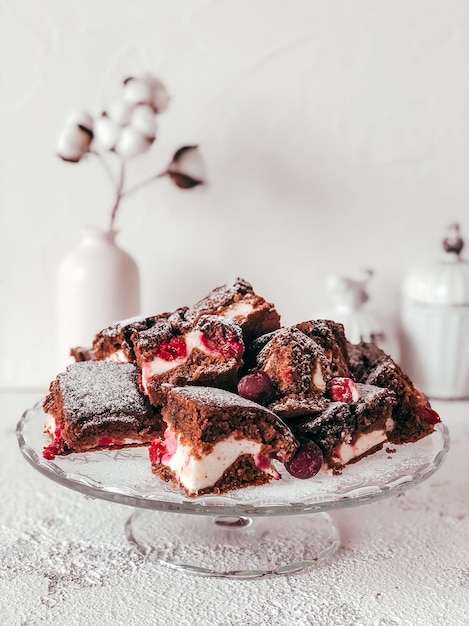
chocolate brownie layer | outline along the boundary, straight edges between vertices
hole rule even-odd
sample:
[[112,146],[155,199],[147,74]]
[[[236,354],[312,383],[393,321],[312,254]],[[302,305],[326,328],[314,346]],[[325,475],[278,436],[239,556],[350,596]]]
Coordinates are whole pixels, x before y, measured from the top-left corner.
[[389,431],[393,428],[393,410],[396,404],[396,397],[393,391],[389,389],[380,387],[370,384],[365,384],[357,383],[357,387],[359,392],[359,397],[357,401],[351,404],[352,411],[355,418],[355,430],[359,433],[365,433],[378,429]]
[[147,398],[139,390],[139,372],[133,364],[93,361],[86,361],[72,364],[50,384],[49,393],[44,400],[43,408],[53,419],[53,424],[49,429],[49,433],[54,439],[53,445],[58,453],[69,451],[84,451],[101,446],[120,445],[127,443],[146,443],[162,432],[163,424],[160,412],[150,405]]
[[296,327],[288,327],[279,330],[268,335],[268,340],[255,358],[255,369],[261,369],[268,375],[274,385],[274,396],[272,401],[267,405],[269,409],[286,419],[299,415],[315,413],[324,409],[326,405],[324,394],[326,383],[330,376],[329,363],[324,351],[319,344]]
[[171,480],[175,485],[183,487],[190,496],[196,493],[222,493],[234,488],[265,483],[278,475],[271,465],[272,457],[286,463],[298,448],[298,443],[289,428],[275,414],[261,406],[222,389],[193,386],[166,388],[167,397],[162,412],[168,428],[165,441],[160,440],[152,444],[150,455],[154,472],[165,480]]
[[74,357],[75,362],[78,362],[94,360],[94,354],[92,348],[89,348],[81,346],[74,347],[70,351],[70,356]]
[[349,404],[341,402],[329,402],[323,412],[310,416],[306,416],[289,422],[291,429],[298,438],[305,438],[313,440],[321,449],[324,455],[325,460],[328,464],[332,462],[335,448],[343,441],[350,439],[355,429],[355,419]]
[[251,486],[259,486],[271,482],[272,478],[268,473],[258,468],[255,463],[252,455],[242,455],[231,465],[224,472],[222,476],[213,486],[198,490],[197,495],[203,495],[209,493],[219,495],[235,490]]
[[414,442],[434,431],[434,425],[441,420],[436,412],[432,409],[426,397],[415,386],[409,378],[389,355],[373,344],[363,342],[356,345],[349,345],[350,364],[352,373],[358,381],[392,390],[396,398],[396,403],[393,409],[394,426],[389,435],[389,440],[394,443]]
[[181,443],[190,445],[195,453],[203,455],[211,451],[216,443],[232,435],[236,438],[246,438],[260,442],[277,450],[281,458],[296,450],[296,442],[288,426],[275,414],[262,406],[222,389],[197,386],[167,388],[166,403],[162,411],[165,422],[181,435]]
[[237,322],[217,316],[204,315],[191,327],[186,320],[177,323],[172,319],[156,323],[151,329],[133,334],[133,339],[138,366],[142,369],[142,380],[143,386],[152,403],[157,406],[163,404],[164,398],[161,387],[165,383],[180,386],[190,384],[194,384],[225,388],[235,391],[238,379],[238,372],[241,366],[244,347],[241,328]]
[[296,327],[321,346],[329,363],[329,369],[331,377],[348,377],[350,373],[347,343],[343,325],[330,320],[321,319],[306,321],[296,325]]
[[365,382],[372,368],[386,355],[383,350],[373,343],[365,342],[354,344],[347,342],[347,351],[350,370],[353,377],[357,382]]
[[180,308],[173,312],[168,312],[148,317],[142,318],[137,317],[126,320],[120,321],[102,330],[95,335],[93,342],[93,351],[95,360],[112,360],[136,363],[136,358],[133,343],[133,337],[135,334],[153,327],[158,322],[168,320],[173,320],[177,322],[183,319],[185,314],[186,308]]
[[323,412],[318,415],[301,418],[290,423],[291,428],[297,437],[311,439],[322,449],[325,463],[330,467],[336,468],[355,461],[380,448],[387,441],[389,432],[393,425],[392,412],[396,402],[395,394],[391,391],[371,385],[357,384],[359,396],[356,402],[351,403],[331,401]]
[[255,293],[251,284],[242,278],[237,278],[233,285],[225,285],[215,288],[205,297],[188,309],[187,318],[195,322],[202,315],[219,315],[236,320],[242,328],[244,341],[248,343],[257,337],[280,327],[280,317],[274,305]]

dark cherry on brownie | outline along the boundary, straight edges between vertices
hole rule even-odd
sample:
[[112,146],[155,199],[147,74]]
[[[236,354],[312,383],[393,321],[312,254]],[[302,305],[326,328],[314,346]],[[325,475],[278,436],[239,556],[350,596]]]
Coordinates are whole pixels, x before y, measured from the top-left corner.
[[46,431],[51,438],[51,442],[44,450],[44,456],[49,459],[71,452],[85,452],[97,448],[148,443],[162,432],[163,423],[160,411],[151,405],[139,388],[139,371],[133,364],[102,361],[85,361],[71,364],[51,382],[49,392],[43,403],[43,409],[47,416]]
[[236,390],[238,379],[238,372],[243,362],[244,345],[241,327],[236,321],[217,316],[203,315],[191,326],[186,319],[178,322],[173,319],[160,321],[147,330],[133,334],[133,341],[137,363],[142,372],[142,385],[152,404],[161,406],[166,398],[161,386],[166,383],[178,386],[193,384]]
[[284,464],[287,471],[296,478],[304,480],[311,478],[317,474],[323,466],[324,460],[324,455],[322,450],[314,441],[305,439],[304,441],[299,440],[300,444],[297,450],[291,459]]
[[255,365],[251,371],[263,371],[269,378],[273,386],[273,397],[265,404],[268,408],[287,420],[298,415],[316,413],[324,409],[326,405],[324,394],[326,383],[331,378],[330,365],[324,350],[316,341],[295,327],[284,327],[261,338],[250,347],[251,361]]
[[275,389],[271,379],[265,371],[261,370],[255,370],[241,377],[238,383],[237,390],[239,395],[244,398],[258,403],[264,406],[268,404],[273,398],[275,391]]

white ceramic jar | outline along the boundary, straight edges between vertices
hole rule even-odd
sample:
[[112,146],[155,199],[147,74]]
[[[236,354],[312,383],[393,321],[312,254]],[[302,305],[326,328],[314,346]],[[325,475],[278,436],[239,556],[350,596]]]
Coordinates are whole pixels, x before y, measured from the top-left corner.
[[140,293],[139,270],[135,261],[130,255],[116,244],[116,231],[107,231],[94,227],[85,227],[78,245],[70,251],[59,266],[57,288],[57,308],[58,356],[60,369],[71,362],[70,349],[79,346],[87,348],[91,346],[92,339],[97,332],[117,321],[130,318],[139,314],[140,304]]
[[401,317],[402,342],[401,349],[403,369],[420,389],[428,396],[435,399],[463,399],[469,397],[469,264],[460,256],[464,243],[460,235],[459,225],[455,224],[449,228],[447,236],[443,242],[444,256],[440,262],[413,270],[406,276],[402,286]]

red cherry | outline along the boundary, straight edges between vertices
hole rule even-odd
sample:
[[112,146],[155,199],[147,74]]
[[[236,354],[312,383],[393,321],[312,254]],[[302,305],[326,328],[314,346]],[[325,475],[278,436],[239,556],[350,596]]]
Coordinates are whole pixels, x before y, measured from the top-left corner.
[[54,432],[54,439],[52,443],[47,446],[43,448],[43,457],[48,460],[53,460],[59,455],[63,455],[67,454],[71,452],[67,445],[62,437],[62,429],[59,425]]
[[296,478],[301,479],[308,479],[316,475],[319,471],[323,463],[323,454],[321,449],[312,441],[308,441],[301,444],[292,459],[284,464],[289,473]]
[[417,413],[420,418],[433,425],[441,422],[441,419],[437,412],[432,409],[431,407],[427,406],[421,406],[417,408]]
[[329,397],[333,401],[348,403],[352,403],[357,401],[359,397],[359,392],[356,384],[351,378],[343,377],[337,377],[330,380],[327,385],[327,389]]
[[238,341],[234,337],[230,337],[226,330],[224,332],[219,329],[211,330],[209,335],[207,331],[202,335],[201,340],[203,344],[207,349],[216,354],[221,355],[227,358],[233,358],[239,361],[241,360],[244,352],[244,345]]
[[260,404],[267,404],[273,396],[274,390],[273,384],[269,376],[262,370],[257,370],[241,378],[238,384],[238,394],[242,397]]
[[161,439],[154,439],[151,443],[149,449],[149,454],[150,460],[152,464],[157,464],[161,463],[162,458],[167,451],[165,442]]
[[187,348],[185,339],[182,337],[174,337],[168,342],[160,345],[157,351],[156,356],[166,361],[171,361],[179,359],[185,358],[187,353]]
[[148,450],[151,463],[154,464],[167,463],[176,452],[178,445],[178,440],[174,433],[168,427],[164,434],[164,439],[158,438],[153,439]]
[[113,439],[108,437],[104,437],[98,441],[96,445],[97,447],[104,446],[113,446],[111,445],[121,446],[125,444],[126,443],[122,440]]

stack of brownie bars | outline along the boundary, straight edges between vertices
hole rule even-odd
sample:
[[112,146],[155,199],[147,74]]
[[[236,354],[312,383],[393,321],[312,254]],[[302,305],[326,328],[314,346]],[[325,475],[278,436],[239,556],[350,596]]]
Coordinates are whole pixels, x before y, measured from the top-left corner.
[[251,284],[239,277],[233,284],[215,288],[195,305],[148,317],[125,320],[97,332],[89,347],[77,347],[70,351],[75,360],[52,381],[43,405],[47,418],[45,429],[51,440],[42,453],[48,459],[75,452],[87,452],[109,447],[139,445],[148,447],[149,463],[154,473],[192,497],[207,493],[222,493],[279,479],[284,468],[298,479],[310,479],[320,471],[341,472],[344,466],[382,448],[385,443],[398,444],[414,442],[432,433],[439,418],[426,399],[394,361],[373,343],[351,344],[345,337],[343,325],[330,320],[311,320],[284,328],[274,305],[255,293]]

